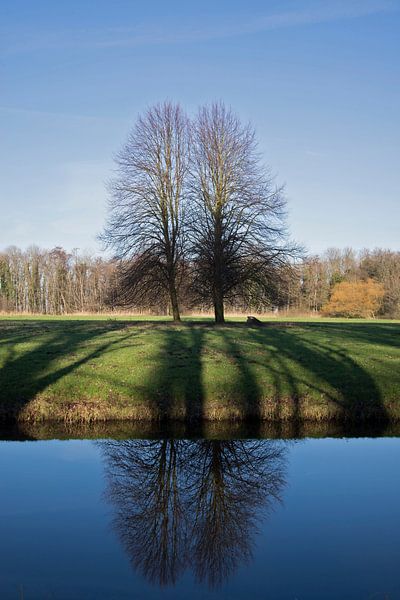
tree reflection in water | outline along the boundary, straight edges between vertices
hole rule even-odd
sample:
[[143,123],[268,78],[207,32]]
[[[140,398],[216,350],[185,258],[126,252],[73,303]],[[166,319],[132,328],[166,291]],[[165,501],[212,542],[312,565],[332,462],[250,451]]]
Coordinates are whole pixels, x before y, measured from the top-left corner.
[[280,500],[280,492],[284,484],[284,446],[276,442],[262,441],[210,441],[204,440],[193,445],[190,459],[187,465],[188,475],[188,513],[193,516],[190,528],[191,545],[190,550],[192,568],[198,580],[207,582],[210,587],[219,586],[235,570],[239,563],[248,561],[251,557],[252,540],[262,514],[264,517],[272,507],[273,503]]
[[197,580],[213,587],[219,587],[241,563],[249,561],[252,555],[252,546],[259,522],[268,515],[275,502],[279,501],[285,481],[286,445],[282,442],[263,440],[250,441],[182,440],[125,440],[100,442],[105,458],[108,483],[107,496],[116,509],[114,525],[134,567],[150,581],[161,585],[174,584],[186,568],[191,568]]

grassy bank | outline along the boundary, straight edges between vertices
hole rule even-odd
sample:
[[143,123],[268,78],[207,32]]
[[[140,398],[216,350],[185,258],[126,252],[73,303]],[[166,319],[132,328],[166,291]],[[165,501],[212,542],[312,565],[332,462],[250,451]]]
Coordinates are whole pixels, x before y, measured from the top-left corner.
[[313,419],[400,420],[400,323],[332,320],[299,321],[280,324],[274,321],[262,328],[251,328],[238,321],[218,328],[206,321],[188,321],[179,326],[160,321],[69,318],[0,318],[0,416],[21,421],[62,420],[67,422],[131,419],[242,419],[251,417],[260,420]]

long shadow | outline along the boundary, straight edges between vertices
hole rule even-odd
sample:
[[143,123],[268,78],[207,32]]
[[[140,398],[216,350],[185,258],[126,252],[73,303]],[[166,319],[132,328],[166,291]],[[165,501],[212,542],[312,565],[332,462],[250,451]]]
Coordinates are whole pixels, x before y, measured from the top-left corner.
[[[347,422],[375,422],[380,431],[384,431],[390,420],[382,397],[382,393],[373,376],[373,370],[363,368],[363,355],[368,356],[368,348],[379,347],[390,349],[399,347],[399,326],[395,324],[374,324],[334,323],[281,325],[277,326],[251,327],[237,323],[215,330],[223,342],[225,361],[234,366],[232,377],[232,406],[238,407],[240,411],[260,424],[265,415],[262,410],[268,404],[268,418],[282,424],[289,418],[295,426],[291,431],[294,437],[302,437],[306,405],[314,404],[314,417],[309,414],[308,418],[326,418],[327,413],[336,420]],[[353,357],[354,349],[358,353]]]
[[[281,418],[282,399],[291,399],[293,406],[293,418],[299,417],[299,399],[306,396],[308,392],[320,394],[321,401],[327,400],[339,409],[339,415],[344,419],[362,420],[374,419],[384,423],[389,420],[382,398],[381,392],[372,376],[352,358],[345,346],[335,347],[341,339],[329,340],[324,343],[309,336],[304,340],[297,329],[273,328],[266,330],[251,329],[250,338],[261,346],[266,343],[273,347],[270,359],[266,365],[263,360],[259,360],[259,368],[266,371],[274,377],[275,387],[278,393],[276,397],[277,419]],[[371,342],[371,338],[362,327],[356,327],[354,331],[351,325],[347,329],[330,324],[317,326],[319,332],[339,333],[344,331],[348,341]],[[394,340],[392,336],[383,335],[384,343],[392,344]],[[311,327],[317,327],[314,323]],[[378,343],[382,343],[381,337]]]
[[202,376],[202,354],[206,329],[203,325],[188,323],[181,326],[168,328],[162,331],[158,354],[155,358],[155,366],[153,376],[153,389],[156,388],[156,394],[151,400],[154,407],[164,419],[173,418],[182,419],[187,421],[202,420],[204,395]]
[[[131,340],[133,333],[129,330],[117,339],[105,340],[99,343],[97,338],[112,331],[124,330],[127,324],[122,322],[117,323],[78,321],[71,321],[66,326],[65,322],[27,321],[8,321],[0,329],[0,345],[6,346],[0,371],[0,417],[17,420],[26,405],[52,384],[74,371],[79,367],[105,354],[125,340]],[[23,352],[23,343],[34,344],[33,348]],[[60,361],[66,361],[65,366],[59,366]],[[95,341],[94,350],[89,346]],[[36,336],[40,341],[35,343]]]
[[253,422],[253,436],[259,437],[260,431],[254,431],[254,425],[259,429],[261,422],[260,401],[263,391],[257,378],[253,370],[253,361],[248,359],[242,349],[240,344],[229,333],[226,329],[221,328],[220,332],[223,342],[226,355],[234,366],[235,370],[235,380],[234,385],[237,392],[232,399],[236,406],[240,414],[249,415],[247,420]]
[[[147,328],[154,330],[156,338],[149,368],[150,378],[132,379],[124,383],[119,376],[94,370],[93,375],[133,399],[140,394],[152,409],[151,414],[167,419],[179,418],[188,421],[201,421],[206,414],[203,375],[205,353],[210,354],[215,376],[218,372],[218,362],[229,367],[229,389],[232,393],[231,405],[237,407],[240,414],[250,416],[258,423],[264,417],[263,408],[266,399],[274,402],[273,414],[268,415],[278,422],[287,417],[288,404],[291,419],[300,423],[302,418],[301,400],[306,398],[335,407],[335,417],[345,420],[373,420],[385,423],[388,419],[381,392],[373,377],[352,355],[353,345],[362,344],[364,354],[371,343],[390,349],[399,348],[399,326],[394,324],[297,323],[295,327],[286,326],[253,328],[237,323],[215,328],[209,323],[185,323],[177,327],[163,322],[83,321],[45,321],[3,321],[0,326],[0,349],[3,365],[0,371],[0,417],[7,415],[17,420],[27,404],[64,376],[70,375],[81,366],[124,347],[135,348],[142,342],[136,337]],[[140,360],[140,355],[133,353],[132,360]],[[202,436],[202,425],[197,432]],[[299,428],[294,434],[302,435]]]
[[[300,437],[301,433],[297,397],[298,392],[295,378],[285,366],[279,349],[268,348],[268,356],[265,361],[247,355],[241,343],[237,341],[236,336],[232,336],[229,329],[221,330],[221,336],[224,343],[226,355],[234,365],[236,370],[235,383],[237,394],[234,401],[241,414],[247,415],[247,420],[252,422],[252,430],[255,437],[261,436],[263,415],[262,404],[268,392],[262,385],[262,381],[255,371],[261,367],[268,376],[268,379],[273,390],[275,405],[274,413],[270,416],[278,426],[277,433],[278,437],[284,437],[283,426],[284,420],[281,408],[281,401],[282,395],[287,394],[287,387],[290,391],[289,394],[293,405],[291,410],[292,432],[293,437]],[[260,339],[251,330],[249,338],[262,348],[268,340]]]
[[[126,382],[108,372],[93,371],[93,377],[107,384],[110,389],[122,390],[125,395],[133,400],[139,395],[148,404],[150,417],[170,419],[201,420],[203,409],[202,367],[201,358],[205,328],[204,324],[193,325],[189,323],[177,328],[170,323],[168,328],[164,322],[104,321],[4,321],[0,327],[0,350],[2,347],[2,366],[0,370],[0,418],[17,421],[27,405],[63,377],[71,374],[81,366],[95,361],[105,355],[124,348],[133,349],[141,343],[135,338],[147,328],[158,337],[154,354],[149,358],[151,375],[133,383]],[[134,353],[131,360],[139,360]],[[108,339],[107,334],[116,335]]]
[[348,336],[354,341],[371,343],[371,339],[381,344],[389,347],[400,348],[400,337],[399,333],[400,327],[400,323],[395,323],[391,322],[385,323],[382,322],[378,323],[364,322],[366,323],[342,322],[303,322],[293,324],[307,330],[311,330],[315,329],[322,333],[333,334],[338,336],[343,335],[344,339]]

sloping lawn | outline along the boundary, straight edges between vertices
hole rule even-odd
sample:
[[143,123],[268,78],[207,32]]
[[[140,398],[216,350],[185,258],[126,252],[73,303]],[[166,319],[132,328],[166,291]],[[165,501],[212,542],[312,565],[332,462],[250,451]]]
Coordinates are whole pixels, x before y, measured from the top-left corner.
[[101,318],[0,318],[0,416],[21,420],[51,419],[77,421],[116,419],[202,418],[211,419],[243,418],[274,419],[373,419],[392,420],[400,418],[400,322],[370,321],[312,320],[281,323],[271,322],[262,327],[249,327],[242,321],[229,321],[225,326],[217,327],[207,320],[187,321],[178,326],[161,320],[124,320]]

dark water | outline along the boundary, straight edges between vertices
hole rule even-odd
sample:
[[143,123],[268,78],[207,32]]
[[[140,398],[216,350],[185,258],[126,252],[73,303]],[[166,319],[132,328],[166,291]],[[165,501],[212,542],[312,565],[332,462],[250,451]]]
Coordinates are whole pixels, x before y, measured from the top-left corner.
[[106,441],[0,441],[0,598],[54,599],[198,599],[202,598],[247,599],[400,599],[400,438],[325,439],[292,440],[138,440]]

